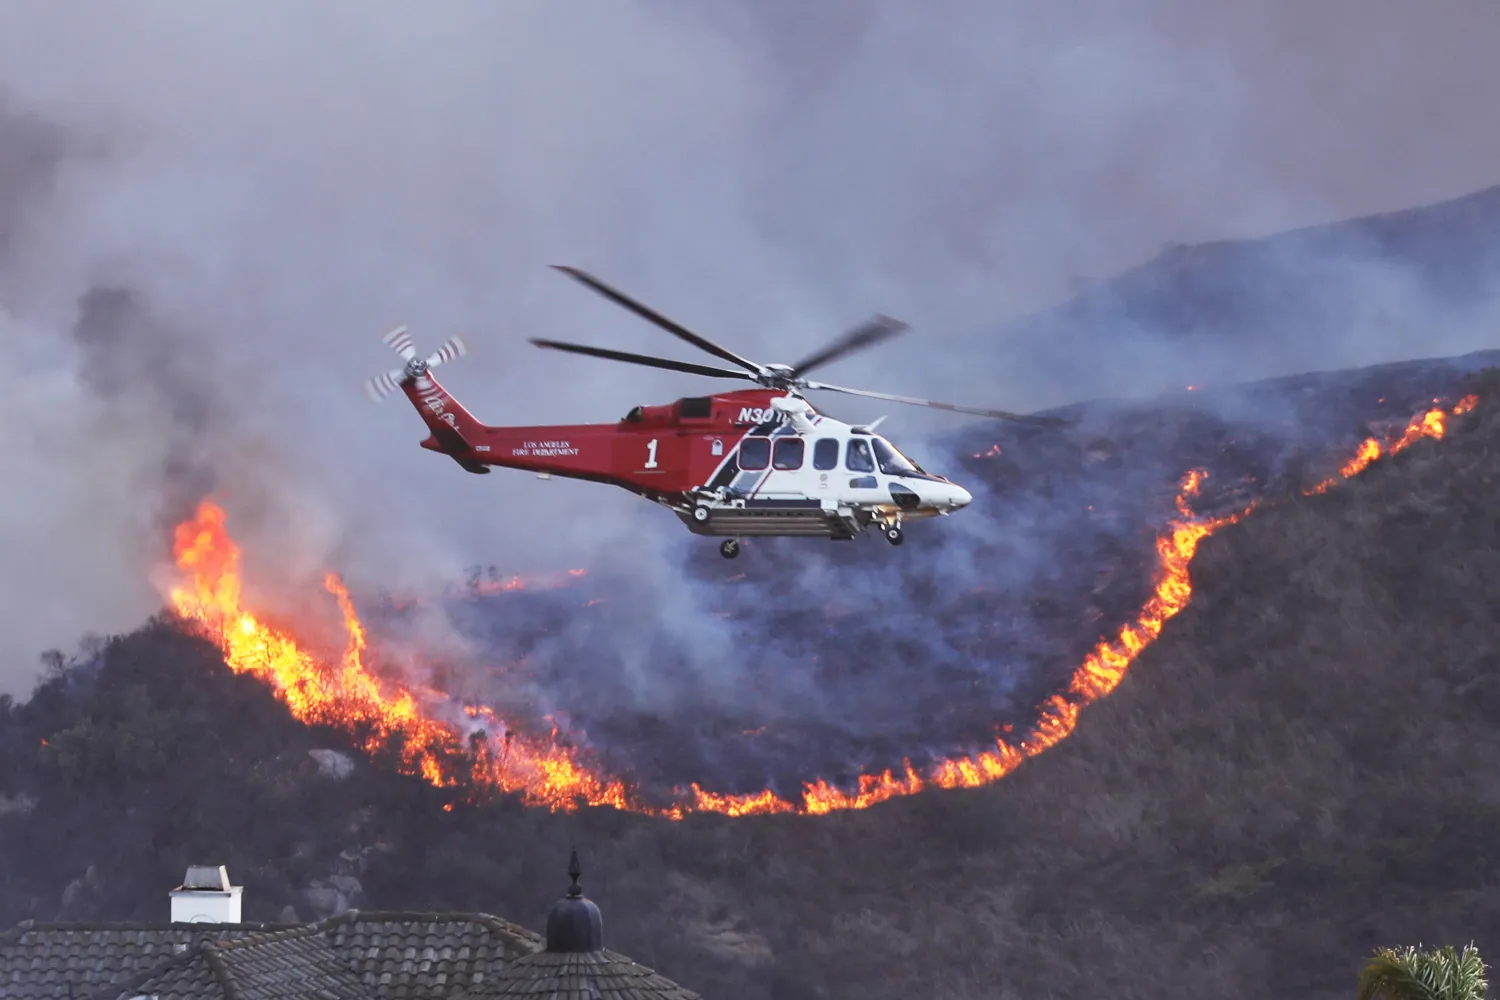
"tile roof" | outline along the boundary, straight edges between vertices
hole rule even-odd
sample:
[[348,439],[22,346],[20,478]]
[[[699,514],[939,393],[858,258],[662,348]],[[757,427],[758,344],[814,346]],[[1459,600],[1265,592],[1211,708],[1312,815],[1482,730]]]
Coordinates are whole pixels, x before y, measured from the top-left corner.
[[121,980],[98,994],[97,1000],[126,1000],[146,994],[158,1000],[201,1000],[220,996],[232,1000],[371,1000],[372,995],[345,962],[332,951],[320,925],[314,924],[292,929],[251,935],[224,942],[202,941],[186,953],[133,980]]
[[295,925],[245,923],[235,924],[183,924],[99,923],[49,924],[27,921],[0,933],[0,996],[10,1000],[81,1000],[119,978],[143,972],[189,950],[199,939],[227,940]]
[[348,914],[327,921],[330,944],[379,1000],[403,1000],[451,995],[478,981],[486,970],[540,950],[545,939],[525,928],[486,914],[407,913],[349,911],[356,917],[347,920]]
[[606,949],[588,952],[540,952],[525,956],[493,971],[481,983],[462,995],[464,1000],[525,995],[538,1000],[650,1000],[702,1000],[700,995],[686,989],[624,956]]
[[[122,984],[141,978],[139,972],[133,977],[123,977],[117,982],[89,994],[87,1000],[115,1000],[120,997],[127,1000],[144,995],[154,996],[159,1000],[194,999],[227,996],[226,989],[199,947],[195,946],[192,950],[147,973],[137,987],[122,989]],[[155,993],[146,993],[147,985]]]
[[544,947],[543,938],[525,928],[486,914],[367,912],[353,910],[314,924],[24,924],[0,934],[0,996],[8,1000],[115,1000],[127,988],[160,995],[163,1000],[223,998],[227,1000],[399,1000],[448,997],[480,981],[486,972]]

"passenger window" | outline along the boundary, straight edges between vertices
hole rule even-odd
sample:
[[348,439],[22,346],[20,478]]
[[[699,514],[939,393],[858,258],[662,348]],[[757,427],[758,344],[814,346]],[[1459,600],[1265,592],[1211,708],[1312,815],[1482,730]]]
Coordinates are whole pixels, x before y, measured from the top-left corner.
[[829,438],[819,439],[815,444],[813,460],[814,469],[821,471],[828,471],[836,468],[838,463],[839,449],[839,443],[837,439]]
[[766,469],[769,463],[771,448],[771,442],[769,438],[761,437],[747,437],[741,444],[738,451],[738,464],[740,469],[744,471],[758,471]]
[[805,442],[800,438],[782,438],[774,442],[773,469],[787,471],[800,469],[803,463],[805,452]]
[[847,470],[859,472],[875,472],[875,464],[867,441],[860,438],[855,438],[849,440],[846,452],[845,462]]

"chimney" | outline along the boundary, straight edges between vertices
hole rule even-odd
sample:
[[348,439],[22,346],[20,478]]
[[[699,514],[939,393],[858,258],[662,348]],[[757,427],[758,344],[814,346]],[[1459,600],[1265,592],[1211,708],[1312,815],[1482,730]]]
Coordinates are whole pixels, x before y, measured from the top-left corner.
[[225,866],[194,865],[188,868],[183,884],[170,893],[172,923],[221,923],[232,924],[241,922],[242,886],[231,886]]

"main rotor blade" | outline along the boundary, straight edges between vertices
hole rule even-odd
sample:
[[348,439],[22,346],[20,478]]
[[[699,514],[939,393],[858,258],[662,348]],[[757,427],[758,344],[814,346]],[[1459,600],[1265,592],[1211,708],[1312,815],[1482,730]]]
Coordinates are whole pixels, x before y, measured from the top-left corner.
[[701,375],[749,380],[754,381],[753,376],[739,371],[645,356],[626,352],[533,338],[529,341],[536,346],[675,371]]
[[1072,422],[1058,418],[1021,414],[1005,411],[963,406],[948,403],[849,388],[808,381],[806,388],[836,392],[983,416],[1049,427],[1060,427],[1071,426]]
[[755,375],[763,371],[760,366],[710,341],[625,295],[585,272],[568,266],[553,265],[554,268],[586,285],[600,294],[698,348],[724,360],[738,365]]
[[909,329],[908,324],[883,315],[879,315],[852,329],[836,340],[792,367],[791,377],[798,377],[815,368],[835,359],[872,345]]

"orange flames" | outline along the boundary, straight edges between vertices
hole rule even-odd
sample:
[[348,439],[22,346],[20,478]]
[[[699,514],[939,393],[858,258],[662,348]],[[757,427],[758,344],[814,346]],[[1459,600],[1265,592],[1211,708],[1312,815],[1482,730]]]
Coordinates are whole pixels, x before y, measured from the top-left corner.
[[504,579],[494,578],[480,579],[471,584],[469,589],[479,594],[488,595],[524,590],[553,589],[567,586],[577,579],[585,575],[587,571],[581,568],[574,568],[564,573],[551,576],[530,578],[514,575]]
[[[1383,454],[1395,454],[1422,437],[1441,438],[1445,433],[1447,414],[1442,409],[1434,408],[1411,420],[1400,437],[1383,449],[1380,443],[1373,438],[1368,438],[1361,443],[1354,457],[1340,468],[1340,478],[1350,478],[1364,471],[1369,465]],[[1454,407],[1451,415],[1459,415],[1472,409],[1477,403],[1477,396],[1463,397]],[[1306,492],[1310,495],[1323,493],[1339,480],[1331,479],[1319,484]]]
[[[502,739],[465,739],[459,720],[443,721],[443,704],[376,677],[367,667],[365,630],[339,577],[329,573],[324,582],[340,609],[347,637],[341,656],[315,656],[286,631],[263,622],[242,608],[238,548],[226,530],[224,511],[210,500],[201,502],[194,518],[177,527],[173,556],[186,581],[170,590],[169,602],[181,617],[198,622],[221,648],[230,669],[262,678],[300,721],[338,726],[363,735],[366,751],[399,744],[403,768],[440,787],[458,784],[457,766],[471,767],[468,777],[480,788],[519,794],[526,803],[561,810],[601,804],[676,819],[698,811],[738,816],[765,813],[817,814],[860,808],[929,788],[975,787],[996,781],[1074,732],[1082,707],[1113,692],[1138,654],[1159,636],[1166,622],[1186,607],[1193,595],[1188,568],[1200,543],[1215,531],[1251,512],[1254,504],[1238,513],[1210,519],[1195,517],[1188,502],[1198,493],[1206,473],[1195,469],[1184,478],[1177,500],[1178,518],[1156,542],[1160,563],[1155,591],[1135,619],[1098,644],[1075,672],[1068,687],[1040,705],[1040,719],[1028,738],[1013,741],[998,733],[993,750],[946,760],[920,774],[908,760],[903,770],[861,776],[854,791],[845,792],[822,779],[805,784],[799,800],[782,799],[769,789],[753,795],[720,795],[695,785],[680,791],[677,804],[661,809],[644,804],[621,780],[596,776],[573,750],[550,739],[518,736],[490,708],[469,705],[463,713]],[[1472,410],[1478,398],[1467,395],[1448,413],[1436,407],[1412,419],[1400,436],[1387,444],[1367,438],[1336,476],[1306,491],[1316,495],[1359,473],[1382,455],[1397,453],[1422,437],[1442,438],[1448,417]],[[498,589],[519,589],[520,583],[504,582]]]
[[[240,606],[239,550],[226,531],[224,510],[207,499],[200,504],[193,519],[177,526],[173,558],[191,582],[170,589],[169,601],[180,616],[199,622],[224,652],[226,664],[236,673],[251,673],[267,682],[299,721],[336,725],[365,735],[367,752],[399,741],[404,768],[439,786],[456,784],[453,763],[468,744],[457,725],[442,721],[432,705],[423,704],[410,689],[379,681],[367,668],[365,630],[339,577],[329,573],[324,582],[340,608],[348,638],[341,658],[316,657],[285,631],[263,623]],[[480,745],[473,777],[486,787],[522,794],[527,803],[572,809],[580,799],[590,805],[626,805],[624,785],[595,778],[576,762],[570,749],[510,735],[499,748]],[[486,708],[471,713],[504,734],[505,724]]]

